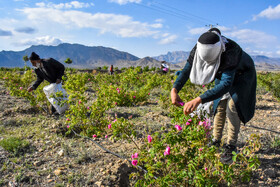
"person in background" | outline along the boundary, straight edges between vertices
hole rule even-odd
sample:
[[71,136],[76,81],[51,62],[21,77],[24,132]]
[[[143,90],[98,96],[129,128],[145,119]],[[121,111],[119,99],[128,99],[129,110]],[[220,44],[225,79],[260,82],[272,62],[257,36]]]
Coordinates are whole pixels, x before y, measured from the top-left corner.
[[109,72],[111,76],[112,74],[113,76],[114,70],[113,65],[111,65],[110,68]]
[[[58,84],[61,83],[62,79],[62,77],[64,74],[65,68],[63,64],[52,58],[46,59],[40,59],[39,55],[38,55],[34,52],[32,52],[29,58],[29,59],[31,63],[35,68],[35,72],[37,76],[37,79],[34,84],[27,89],[28,92],[30,92],[37,89],[38,86],[45,80],[49,82],[50,83],[54,83]],[[58,114],[53,106],[52,105],[51,111],[52,109],[52,114],[58,115],[56,114]]]
[[162,62],[161,66],[160,70],[161,69],[163,73],[167,73],[169,71],[169,67],[166,63],[166,61],[162,61],[161,64]]
[[190,101],[185,103],[183,111],[185,115],[192,113],[200,103],[204,103],[214,101],[213,109],[214,111],[214,117],[213,140],[209,144],[219,147],[221,143],[222,135],[226,118],[228,119],[228,125],[227,142],[224,147],[224,151],[221,155],[221,162],[228,163],[232,161],[233,151],[237,151],[236,146],[241,122],[246,123],[254,116],[256,99],[256,72],[253,60],[251,58],[248,54],[244,52],[238,44],[232,40],[221,35],[220,29],[212,28],[207,32],[202,34],[199,38],[196,45],[192,49],[186,64],[184,68],[174,83],[171,92],[171,99],[173,104],[179,106],[182,101],[178,94],[188,79],[193,83],[199,85],[203,85],[208,84],[215,80],[215,86],[198,97]]

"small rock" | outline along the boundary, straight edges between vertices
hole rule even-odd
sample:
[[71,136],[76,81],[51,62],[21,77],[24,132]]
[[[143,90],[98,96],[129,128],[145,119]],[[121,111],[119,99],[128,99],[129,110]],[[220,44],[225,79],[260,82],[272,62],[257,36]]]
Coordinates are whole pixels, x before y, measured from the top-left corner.
[[50,179],[51,177],[51,175],[49,175],[48,174],[47,179]]
[[42,165],[43,162],[41,161],[37,161],[32,164],[37,167],[41,165]]
[[58,154],[60,157],[64,156],[64,150],[63,149],[59,151]]
[[60,169],[58,169],[53,172],[53,173],[58,176],[62,174],[64,172]]
[[102,181],[99,181],[95,182],[95,186],[96,185],[99,187],[101,187],[102,183]]
[[276,176],[276,172],[274,168],[268,168],[270,169],[265,169],[264,172],[269,178],[275,178]]

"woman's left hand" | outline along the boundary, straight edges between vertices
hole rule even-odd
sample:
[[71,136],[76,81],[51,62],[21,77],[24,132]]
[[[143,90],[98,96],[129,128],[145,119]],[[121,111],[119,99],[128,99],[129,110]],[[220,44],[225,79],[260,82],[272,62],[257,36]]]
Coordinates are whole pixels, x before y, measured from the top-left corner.
[[183,111],[185,115],[187,115],[193,112],[197,107],[201,102],[202,104],[202,101],[200,97],[198,97],[194,99],[186,103],[185,103]]

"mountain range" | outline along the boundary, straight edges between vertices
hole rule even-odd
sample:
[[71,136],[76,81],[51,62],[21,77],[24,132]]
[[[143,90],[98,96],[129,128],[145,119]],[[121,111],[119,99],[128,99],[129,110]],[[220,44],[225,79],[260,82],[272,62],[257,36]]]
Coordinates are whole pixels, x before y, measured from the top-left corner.
[[[166,61],[169,65],[171,69],[179,69],[183,68],[185,64],[190,52],[183,51],[179,51],[169,52],[167,54],[151,57],[140,58],[131,54],[124,52],[111,48],[100,46],[86,46],[79,44],[72,44],[64,43],[57,46],[52,46],[40,45],[32,46],[22,51],[0,51],[0,67],[23,67],[24,65],[23,56],[29,56],[33,51],[37,53],[41,58],[49,58],[51,57],[63,63],[68,57],[74,62],[71,64],[64,64],[68,67],[81,68],[93,68],[113,65],[120,68],[124,67],[135,66],[139,66],[160,67],[162,61]],[[280,58],[271,58],[264,56],[258,55],[252,57],[255,63],[257,69],[266,70],[280,70]],[[32,65],[29,62],[26,63],[30,66]]]

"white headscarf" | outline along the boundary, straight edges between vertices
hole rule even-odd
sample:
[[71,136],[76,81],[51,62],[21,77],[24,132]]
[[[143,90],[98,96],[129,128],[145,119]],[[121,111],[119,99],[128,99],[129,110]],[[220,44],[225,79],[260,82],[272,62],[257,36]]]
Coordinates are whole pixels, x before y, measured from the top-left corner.
[[208,84],[209,83],[213,81],[220,65],[221,55],[225,50],[225,46],[226,38],[222,37],[218,32],[214,31],[211,31],[214,33],[218,35],[220,39],[217,43],[213,44],[201,44],[198,40],[197,44],[197,48],[195,53],[191,71],[190,76],[190,81],[195,84],[200,85]]

